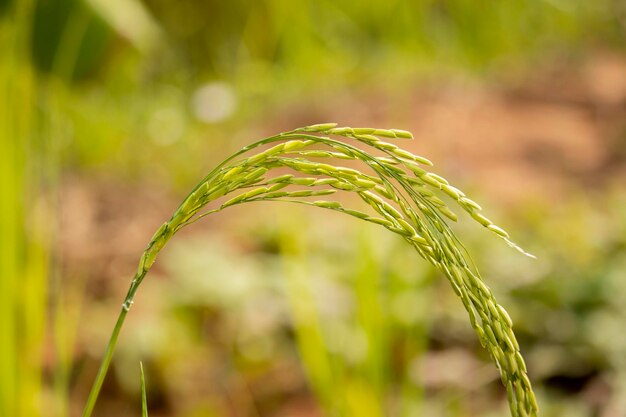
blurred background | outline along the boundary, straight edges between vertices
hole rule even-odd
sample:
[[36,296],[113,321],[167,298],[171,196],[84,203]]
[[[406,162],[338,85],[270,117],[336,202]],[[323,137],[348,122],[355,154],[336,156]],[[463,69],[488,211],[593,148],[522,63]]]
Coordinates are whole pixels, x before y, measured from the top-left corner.
[[[150,237],[201,177],[232,152],[258,138],[308,124],[325,122],[412,130],[416,139],[402,146],[435,162],[435,170],[466,191],[537,260],[526,259],[470,221],[453,226],[468,247],[485,278],[512,317],[544,417],[626,417],[626,3],[620,0],[519,0],[476,2],[468,0],[387,0],[383,2],[308,0],[230,0],[1,0],[0,5],[0,179],[0,416],[79,416],[139,256]],[[506,397],[496,370],[476,339],[465,313],[446,281],[399,239],[373,225],[310,208],[267,204],[228,209],[178,234],[164,251],[135,299],[94,416],[140,416],[139,360],[145,364],[150,415],[163,417],[290,416],[418,416],[483,417],[508,416]]]

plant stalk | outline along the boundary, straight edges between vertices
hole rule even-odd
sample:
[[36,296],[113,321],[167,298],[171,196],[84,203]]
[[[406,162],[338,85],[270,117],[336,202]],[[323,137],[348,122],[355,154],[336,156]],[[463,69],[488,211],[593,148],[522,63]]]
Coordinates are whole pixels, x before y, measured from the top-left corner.
[[94,382],[91,389],[83,412],[82,417],[90,417],[92,413],[110,365],[121,329],[132,304],[134,296],[138,288],[139,284],[147,272],[147,269],[142,272],[135,275],[127,294],[116,323],[108,342],[104,355]]

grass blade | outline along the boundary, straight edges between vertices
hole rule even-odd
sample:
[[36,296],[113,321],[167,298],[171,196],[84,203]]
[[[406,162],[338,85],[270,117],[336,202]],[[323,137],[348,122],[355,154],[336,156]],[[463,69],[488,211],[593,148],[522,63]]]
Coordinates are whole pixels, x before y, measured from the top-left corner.
[[140,362],[140,380],[141,386],[142,408],[142,417],[148,417],[147,402],[147,396],[146,391],[145,378],[143,364],[144,363]]

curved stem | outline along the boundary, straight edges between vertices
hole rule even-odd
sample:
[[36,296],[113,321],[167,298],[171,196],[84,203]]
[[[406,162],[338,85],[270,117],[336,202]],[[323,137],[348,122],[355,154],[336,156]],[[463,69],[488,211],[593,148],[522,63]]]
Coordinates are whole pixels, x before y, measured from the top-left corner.
[[122,307],[106,348],[95,380],[90,391],[82,416],[83,417],[90,417],[92,413],[110,365],[121,329],[132,304],[134,296],[138,288],[139,284],[147,272],[147,269],[140,273],[136,274],[130,286]]
[[98,373],[90,391],[85,408],[82,415],[83,417],[87,417],[91,416],[94,407],[107,372],[117,343],[118,337],[128,311],[124,305],[121,310],[105,351]]

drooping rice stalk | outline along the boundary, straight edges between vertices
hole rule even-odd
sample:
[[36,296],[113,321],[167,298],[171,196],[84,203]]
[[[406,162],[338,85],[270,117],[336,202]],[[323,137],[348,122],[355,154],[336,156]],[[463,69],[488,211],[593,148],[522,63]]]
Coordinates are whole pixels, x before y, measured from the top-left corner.
[[[314,206],[343,213],[384,227],[402,237],[422,257],[444,273],[469,315],[471,325],[478,335],[481,344],[490,354],[500,372],[502,382],[506,388],[512,417],[537,416],[537,405],[509,316],[480,276],[470,257],[443,217],[455,221],[457,216],[440,197],[446,195],[480,224],[504,240],[508,245],[530,256],[510,240],[508,233],[481,214],[481,207],[441,177],[426,170],[432,163],[380,138],[411,139],[413,135],[403,130],[338,127],[334,122],[305,127],[264,139],[247,146],[224,161],[203,179],[184,200],[169,220],[157,230],[140,259],[137,271],[131,283],[82,416],[90,416],[111,360],[120,330],[138,289],[160,251],[178,230],[208,215],[232,206],[252,202],[283,201]],[[355,193],[369,208],[364,211],[347,207],[337,201],[316,198],[328,196],[342,191]],[[363,170],[339,165],[343,159],[363,166]],[[264,150],[250,156],[250,151],[267,145]],[[292,173],[272,176],[275,169]],[[217,199],[221,200],[208,210],[202,210]]]

